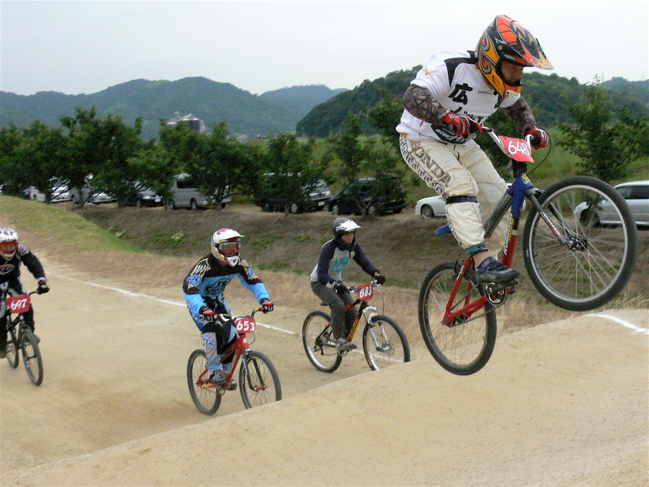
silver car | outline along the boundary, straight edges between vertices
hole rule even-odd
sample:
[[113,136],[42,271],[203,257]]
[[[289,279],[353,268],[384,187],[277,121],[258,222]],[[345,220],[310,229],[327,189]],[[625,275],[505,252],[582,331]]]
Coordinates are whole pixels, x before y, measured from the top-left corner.
[[426,197],[418,200],[415,206],[415,214],[420,215],[424,219],[429,219],[439,217],[445,217],[446,215],[445,209],[446,203],[439,194],[434,196]]
[[[630,209],[633,218],[637,226],[649,226],[649,180],[627,182],[616,185],[615,188],[624,198]],[[613,207],[607,201],[603,201],[597,206],[596,213],[596,224],[619,224],[621,223]],[[586,218],[586,211],[589,203],[583,202],[576,206],[574,212],[575,218],[583,222]]]

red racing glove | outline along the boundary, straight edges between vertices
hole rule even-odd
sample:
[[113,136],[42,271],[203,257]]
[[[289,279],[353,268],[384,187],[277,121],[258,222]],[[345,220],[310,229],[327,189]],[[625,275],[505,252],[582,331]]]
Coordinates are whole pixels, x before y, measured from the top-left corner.
[[446,116],[441,120],[446,124],[448,129],[452,131],[457,135],[466,136],[472,133],[483,132],[482,126],[466,115],[459,115],[453,112],[448,112]]
[[532,128],[527,129],[524,135],[526,136],[531,135],[531,144],[534,149],[538,149],[543,148],[549,145],[550,141],[550,137],[548,133],[543,129],[536,126],[530,127]]

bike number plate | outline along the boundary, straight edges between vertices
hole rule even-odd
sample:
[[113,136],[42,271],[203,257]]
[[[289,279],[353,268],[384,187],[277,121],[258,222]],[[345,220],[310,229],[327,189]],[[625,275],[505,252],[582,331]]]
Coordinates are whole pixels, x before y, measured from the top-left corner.
[[365,301],[367,301],[371,299],[373,295],[373,287],[371,283],[357,287],[357,291],[358,295],[358,299]]
[[256,323],[254,319],[250,317],[240,317],[235,319],[235,325],[238,332],[243,333],[250,333],[255,331]]
[[531,147],[526,140],[522,139],[503,136],[499,136],[500,139],[508,153],[513,159],[519,162],[534,162],[532,155]]
[[6,301],[11,313],[23,313],[27,312],[30,308],[30,304],[31,300],[29,295],[20,295],[22,296],[11,297],[7,297]]

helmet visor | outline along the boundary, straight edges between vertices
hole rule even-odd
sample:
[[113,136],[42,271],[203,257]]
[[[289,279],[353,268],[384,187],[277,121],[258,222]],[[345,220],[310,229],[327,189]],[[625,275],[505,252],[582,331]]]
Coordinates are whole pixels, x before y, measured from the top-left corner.
[[233,242],[224,242],[219,245],[219,250],[223,255],[227,256],[231,255],[235,255],[239,253],[241,246],[239,241],[235,241]]

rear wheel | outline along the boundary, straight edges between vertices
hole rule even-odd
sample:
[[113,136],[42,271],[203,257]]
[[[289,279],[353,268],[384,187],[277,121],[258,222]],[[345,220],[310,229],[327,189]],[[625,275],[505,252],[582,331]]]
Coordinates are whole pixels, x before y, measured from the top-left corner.
[[240,392],[245,407],[249,408],[262,405],[282,399],[282,394],[281,385],[276,368],[267,356],[260,352],[250,350],[244,354],[239,370]]
[[187,369],[187,379],[190,395],[195,405],[200,412],[207,415],[212,415],[219,409],[221,401],[221,392],[210,379],[210,373],[207,369],[207,358],[204,350],[198,349],[192,352],[188,360]]
[[166,202],[166,207],[170,210],[176,210],[177,208],[173,199],[168,199]]
[[538,199],[553,224],[565,239],[564,244],[558,240],[538,211],[533,207],[526,221],[523,240],[525,266],[533,283],[539,292],[552,303],[562,308],[574,311],[586,311],[604,305],[619,293],[629,280],[635,264],[638,244],[636,226],[625,200],[613,187],[595,178],[582,176],[568,178],[549,187]]
[[390,318],[382,315],[376,315],[366,325],[363,331],[362,343],[365,356],[369,365],[372,370],[376,370],[388,367],[388,366],[410,361],[410,351],[407,337],[398,324]]
[[37,386],[41,384],[43,380],[43,364],[41,355],[37,340],[32,331],[27,328],[23,328],[20,333],[22,334],[22,338],[20,341],[23,357],[23,362],[30,380]]
[[342,361],[342,357],[337,352],[332,333],[331,320],[329,315],[321,311],[313,311],[307,315],[302,328],[302,339],[305,351],[309,360],[317,370],[330,373],[335,371],[340,365]]
[[[485,302],[482,308],[470,316],[461,315],[449,324],[443,322],[460,265],[452,262],[437,265],[425,278],[419,295],[419,321],[423,338],[431,354],[442,367],[456,375],[468,375],[479,371],[488,361],[492,354],[495,345],[497,332],[496,316],[494,308],[489,302]],[[484,295],[482,286],[477,286],[474,280],[467,277],[462,282],[449,310],[456,311]]]
[[433,209],[429,206],[428,205],[424,205],[421,209],[421,217],[425,219],[431,219],[435,216],[434,213]]

